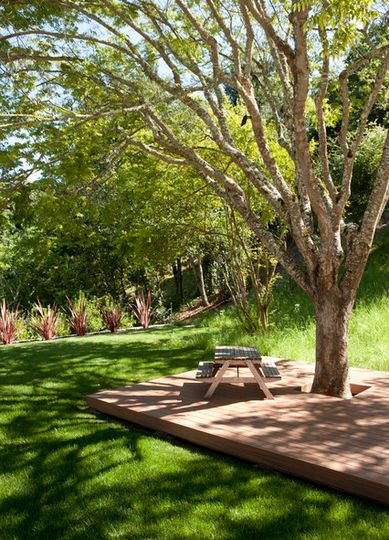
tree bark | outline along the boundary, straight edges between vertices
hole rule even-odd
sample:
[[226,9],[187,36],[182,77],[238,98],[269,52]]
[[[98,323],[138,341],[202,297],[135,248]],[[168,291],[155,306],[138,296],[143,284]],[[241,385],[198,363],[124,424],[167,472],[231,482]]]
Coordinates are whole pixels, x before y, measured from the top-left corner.
[[197,286],[199,290],[204,306],[208,306],[209,302],[205,286],[203,271],[201,260],[200,258],[196,259],[191,258],[190,262],[194,271]]
[[260,317],[262,329],[266,332],[268,330],[269,324],[269,306],[264,304],[261,306]]
[[351,398],[349,375],[347,344],[349,318],[352,310],[352,302],[344,300],[339,293],[330,290],[318,295],[315,302],[316,324],[316,359],[315,374],[312,388],[312,392],[343,398]]

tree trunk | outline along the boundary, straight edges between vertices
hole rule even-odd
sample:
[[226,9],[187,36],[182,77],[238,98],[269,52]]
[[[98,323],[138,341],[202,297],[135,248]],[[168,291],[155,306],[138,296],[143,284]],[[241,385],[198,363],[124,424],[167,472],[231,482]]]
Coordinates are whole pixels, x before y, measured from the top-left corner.
[[266,332],[268,330],[269,324],[269,307],[270,306],[262,304],[264,305],[261,305],[260,317],[262,329]]
[[315,300],[316,324],[316,359],[315,374],[312,388],[312,392],[320,393],[331,396],[346,398],[351,398],[347,347],[348,325],[352,307],[352,302],[347,302],[336,294],[332,294],[332,291],[327,291]]
[[183,301],[183,287],[182,274],[182,270],[181,259],[177,257],[176,264],[173,264],[172,269],[175,283],[176,291],[179,297],[180,303],[184,302]]
[[208,306],[209,302],[205,287],[203,271],[201,260],[200,258],[196,259],[191,258],[190,262],[193,268],[196,280],[197,286],[199,290],[204,306]]

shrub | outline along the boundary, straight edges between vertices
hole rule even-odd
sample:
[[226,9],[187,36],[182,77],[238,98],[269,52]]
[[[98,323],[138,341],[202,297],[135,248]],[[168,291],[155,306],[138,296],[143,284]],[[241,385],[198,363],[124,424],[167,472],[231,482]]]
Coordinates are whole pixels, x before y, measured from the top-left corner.
[[85,294],[80,291],[77,301],[72,302],[68,297],[69,320],[71,331],[79,336],[83,336],[86,334],[88,327],[87,302],[86,299]]
[[88,323],[88,332],[97,332],[102,330],[106,327],[102,320],[102,306],[104,306],[104,301],[94,296],[92,297],[88,297],[88,303],[87,301],[86,311]]
[[130,328],[134,326],[135,326],[136,322],[135,318],[133,314],[128,312],[123,309],[123,317],[121,321],[121,327],[124,328]]
[[17,335],[18,331],[17,323],[19,315],[18,305],[13,312],[7,308],[4,298],[0,306],[0,337],[3,344],[11,344],[15,339]]
[[106,307],[101,310],[101,313],[104,323],[109,330],[113,333],[117,332],[123,317],[123,313],[121,309],[117,306],[112,306],[110,307]]
[[139,324],[144,328],[148,328],[151,322],[154,312],[151,305],[151,294],[149,289],[145,297],[144,291],[139,291],[135,299],[135,303],[132,307],[135,316]]
[[71,332],[70,329],[70,325],[65,313],[57,312],[58,318],[58,324],[55,331],[56,337],[60,337],[69,336]]
[[39,300],[34,306],[34,314],[32,315],[30,323],[32,328],[42,337],[46,340],[50,340],[54,338],[56,334],[56,331],[60,322],[59,314],[55,305],[52,306],[48,305],[45,309],[41,304]]

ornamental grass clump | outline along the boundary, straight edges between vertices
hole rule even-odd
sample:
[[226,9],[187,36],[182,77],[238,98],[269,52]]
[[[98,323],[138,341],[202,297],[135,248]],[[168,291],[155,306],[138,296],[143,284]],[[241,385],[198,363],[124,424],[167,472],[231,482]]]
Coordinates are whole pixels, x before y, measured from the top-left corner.
[[111,307],[106,307],[101,310],[102,319],[105,325],[112,333],[116,333],[118,330],[123,317],[123,313],[121,309],[117,306],[109,306]]
[[151,293],[148,289],[146,296],[143,291],[138,292],[135,299],[135,303],[132,307],[135,316],[138,322],[142,327],[146,329],[150,326],[151,320],[154,314],[154,310],[151,305]]
[[16,337],[18,332],[17,323],[19,315],[19,311],[18,306],[13,311],[7,308],[4,298],[0,306],[0,336],[1,340],[4,345],[10,344],[14,341]]
[[71,332],[79,336],[83,336],[86,334],[88,327],[87,302],[86,298],[84,293],[80,292],[77,300],[73,302],[68,298],[69,321],[71,330]]
[[59,316],[56,305],[51,306],[43,307],[39,300],[33,307],[34,312],[31,318],[31,327],[42,337],[46,340],[52,340],[56,335],[56,331],[60,321]]

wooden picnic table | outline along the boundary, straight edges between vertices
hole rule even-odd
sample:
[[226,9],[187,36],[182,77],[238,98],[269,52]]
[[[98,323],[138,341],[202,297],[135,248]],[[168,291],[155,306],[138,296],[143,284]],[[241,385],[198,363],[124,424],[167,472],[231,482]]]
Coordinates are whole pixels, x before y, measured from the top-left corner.
[[[273,361],[264,362],[257,348],[245,346],[217,346],[215,350],[215,355],[214,362],[200,362],[196,378],[201,379],[211,384],[205,395],[205,399],[210,399],[220,383],[246,383],[255,381],[267,399],[275,399],[264,381],[277,380],[281,378],[280,374]],[[244,376],[240,376],[239,367],[247,368],[251,374],[251,377]],[[230,368],[237,368],[237,376],[227,376],[227,370]]]

